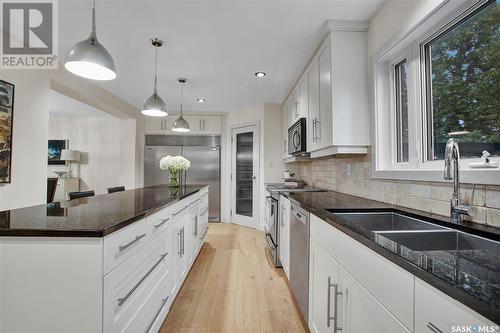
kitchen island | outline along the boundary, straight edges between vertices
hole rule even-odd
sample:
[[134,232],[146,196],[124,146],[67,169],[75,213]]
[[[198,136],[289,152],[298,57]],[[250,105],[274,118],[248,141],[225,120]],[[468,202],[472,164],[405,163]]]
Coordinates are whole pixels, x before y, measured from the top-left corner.
[[208,187],[204,185],[192,185],[173,188],[164,185],[143,188],[79,199],[0,212],[0,332],[157,332],[202,246],[208,229]]

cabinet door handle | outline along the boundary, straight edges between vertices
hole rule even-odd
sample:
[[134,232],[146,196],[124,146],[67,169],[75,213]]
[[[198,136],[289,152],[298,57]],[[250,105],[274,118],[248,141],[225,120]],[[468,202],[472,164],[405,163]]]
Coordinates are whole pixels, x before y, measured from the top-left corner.
[[316,133],[317,131],[317,137],[318,141],[321,141],[321,133],[320,120],[318,119],[316,123],[317,127]]
[[158,228],[159,227],[170,220],[170,218],[166,218],[168,219],[161,220],[163,221],[155,225],[153,225],[154,228]]
[[181,259],[182,257],[182,229],[179,229],[178,235],[179,237],[179,250],[178,254]]
[[316,139],[315,136],[315,119],[316,118],[312,119],[312,140],[314,143]]
[[154,270],[163,260],[168,254],[168,252],[166,253],[161,255],[161,257],[150,270],[146,273],[130,291],[122,298],[118,298],[118,304],[119,306],[123,305],[126,301],[142,283]]
[[426,326],[428,329],[434,333],[443,333],[443,331],[441,330],[432,323],[430,322],[428,322]]
[[163,309],[169,298],[169,296],[165,297],[167,298],[162,299],[160,308],[159,309],[155,315],[153,319],[145,332],[149,332],[151,328],[155,322],[157,318]]
[[135,239],[124,245],[119,246],[119,252],[121,252],[123,251],[132,245],[137,242],[141,239],[146,236],[146,233],[143,233],[145,234],[135,236]]
[[339,325],[338,327],[338,297],[339,295],[343,295],[343,293],[338,291],[338,284],[335,284],[333,285],[334,289],[334,313],[333,317],[335,322],[334,323],[334,333],[337,333],[337,331],[342,331],[342,329]]
[[197,227],[198,215],[195,215],[193,219],[194,224],[194,228],[193,235],[195,238],[197,235]]
[[331,282],[331,278],[329,275],[328,279],[327,292],[327,327],[330,327],[330,322],[331,320],[335,320],[335,317],[330,315],[331,303],[331,290],[332,286],[334,286]]
[[199,122],[199,129],[201,132],[202,128],[202,119],[200,119]]
[[182,228],[182,256],[184,256],[185,252],[185,230],[183,226]]

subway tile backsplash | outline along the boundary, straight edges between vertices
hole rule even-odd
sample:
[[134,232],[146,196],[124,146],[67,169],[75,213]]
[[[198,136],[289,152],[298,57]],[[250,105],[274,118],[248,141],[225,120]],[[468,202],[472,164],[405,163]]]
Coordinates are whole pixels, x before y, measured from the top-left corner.
[[[286,167],[297,175],[296,177],[302,179],[311,185],[335,191],[420,210],[447,216],[449,215],[451,197],[453,190],[452,183],[406,181],[371,179],[372,166],[369,155],[365,156],[341,156],[316,159],[310,161],[290,163]],[[500,186],[494,186],[476,185],[474,204],[478,209],[478,215],[471,220],[477,223],[486,224],[500,228]],[[469,204],[472,196],[472,184],[463,184],[461,188],[463,201]]]

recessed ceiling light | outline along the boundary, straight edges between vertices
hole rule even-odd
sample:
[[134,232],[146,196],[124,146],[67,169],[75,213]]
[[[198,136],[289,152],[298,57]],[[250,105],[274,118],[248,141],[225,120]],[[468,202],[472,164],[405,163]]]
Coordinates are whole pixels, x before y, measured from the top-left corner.
[[200,103],[205,103],[206,101],[206,99],[204,98],[197,98],[197,102]]
[[266,76],[266,73],[264,72],[257,72],[253,74],[259,78],[262,78]]

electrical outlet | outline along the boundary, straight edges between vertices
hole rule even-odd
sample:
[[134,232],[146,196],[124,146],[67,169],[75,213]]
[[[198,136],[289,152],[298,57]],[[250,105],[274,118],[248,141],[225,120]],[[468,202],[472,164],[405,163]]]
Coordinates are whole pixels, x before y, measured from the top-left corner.
[[346,167],[346,173],[348,176],[352,175],[352,166],[351,164],[347,164]]

